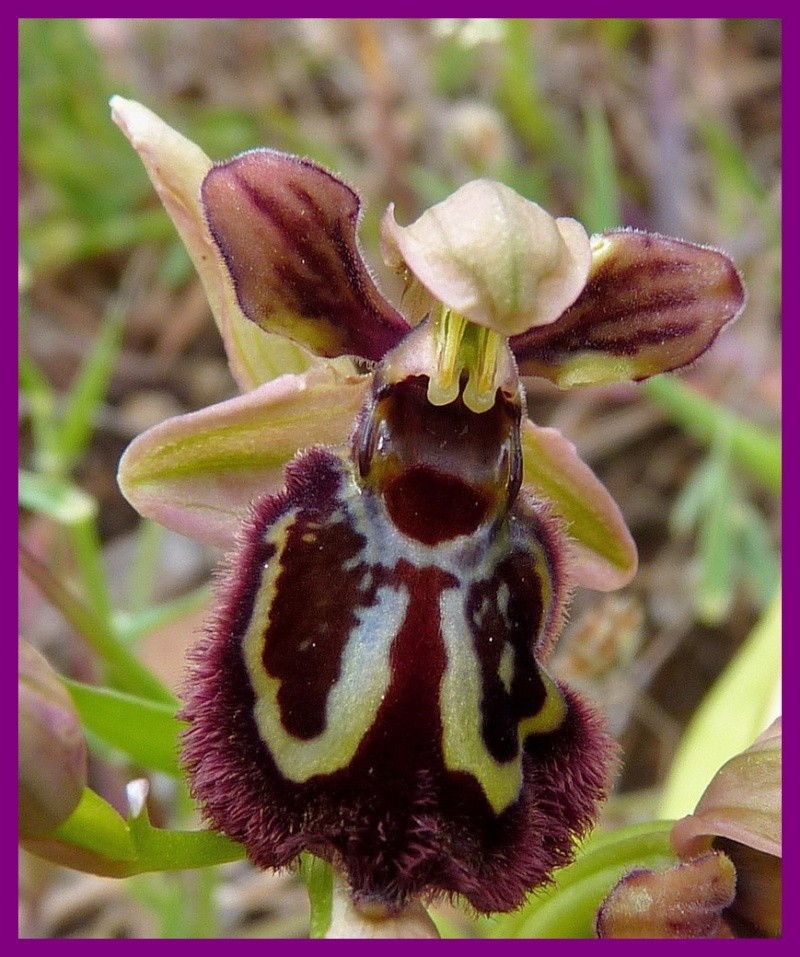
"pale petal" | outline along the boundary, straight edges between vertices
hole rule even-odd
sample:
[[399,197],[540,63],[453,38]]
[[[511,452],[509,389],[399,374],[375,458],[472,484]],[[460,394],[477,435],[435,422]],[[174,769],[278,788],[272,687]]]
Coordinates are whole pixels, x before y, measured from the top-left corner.
[[285,371],[302,371],[318,361],[298,346],[268,335],[249,321],[240,310],[231,279],[207,227],[200,202],[201,183],[214,164],[200,148],[163,122],[157,115],[139,103],[116,96],[111,99],[112,117],[137,151],[200,276],[214,317],[224,342],[232,374],[242,390],[251,389]]
[[592,237],[592,263],[585,289],[569,309],[553,323],[512,338],[509,344],[518,360],[520,375],[545,377],[562,388],[645,379],[656,374],[677,369],[694,361],[709,348],[722,328],[740,313],[746,301],[742,281],[728,256],[717,250],[646,232],[618,230]]
[[693,814],[677,822],[672,831],[672,843],[681,856],[698,852],[711,837],[723,837],[776,857],[781,857],[781,721],[780,717],[757,740],[752,746],[726,763],[713,778]]
[[272,150],[260,149],[247,152],[212,168],[202,184],[202,202],[210,230],[230,272],[241,309],[259,328],[291,338],[318,355],[329,357],[353,355],[377,362],[410,331],[407,322],[383,297],[372,280],[359,251],[356,233],[360,209],[360,199],[344,182],[310,161]]
[[139,513],[189,537],[225,548],[229,548],[250,503],[258,496],[279,491],[283,486],[283,468],[298,450],[314,444],[337,445],[346,441],[369,388],[370,376],[342,376],[330,367],[318,367],[302,375],[285,375],[234,399],[161,423],[135,439],[121,459],[118,480],[124,495]]
[[463,186],[447,199],[433,207],[407,228],[397,225],[390,205],[382,223],[382,243],[386,262],[399,271],[408,270],[438,301],[476,324],[485,326],[507,337],[556,320],[576,298],[585,284],[591,259],[588,236],[580,224],[569,218],[556,219],[503,184],[488,180],[476,180]]
[[591,470],[579,457],[573,444],[555,429],[539,427],[527,419],[522,427],[523,484],[533,495],[550,503],[552,510],[565,521],[567,531],[573,541],[573,561],[569,569],[573,583],[602,591],[612,591],[625,585],[635,576],[638,562],[635,545],[617,504]]

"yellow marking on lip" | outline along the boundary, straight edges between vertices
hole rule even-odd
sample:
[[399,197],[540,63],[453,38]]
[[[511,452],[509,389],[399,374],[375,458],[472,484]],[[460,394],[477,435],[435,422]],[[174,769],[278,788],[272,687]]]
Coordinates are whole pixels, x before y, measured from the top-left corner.
[[554,681],[541,665],[539,665],[539,673],[545,687],[546,693],[545,701],[540,709],[536,714],[522,720],[519,726],[520,741],[524,741],[529,736],[551,733],[559,728],[565,719],[567,712],[567,707],[564,698]]
[[498,762],[488,751],[483,740],[481,705],[483,691],[478,658],[471,641],[465,641],[465,636],[470,633],[464,612],[464,597],[458,589],[449,589],[442,593],[440,600],[442,634],[447,655],[447,664],[441,683],[440,696],[442,723],[442,747],[445,766],[450,770],[468,772],[478,781],[495,814],[499,815],[519,797],[522,781],[521,752],[507,762]]
[[503,648],[499,664],[498,673],[501,681],[507,693],[510,694],[513,680],[514,670],[514,650],[511,644],[506,642]]
[[[491,755],[482,737],[483,717],[481,709],[483,690],[480,663],[473,642],[464,640],[464,636],[471,634],[465,608],[465,597],[460,589],[451,589],[442,593],[440,600],[441,626],[447,657],[447,663],[440,690],[440,703],[442,719],[442,747],[445,766],[450,770],[467,772],[477,780],[494,812],[499,815],[518,798],[522,783],[522,750],[525,740],[532,735],[550,733],[560,726],[566,715],[566,703],[554,681],[537,662],[546,693],[545,700],[537,713],[522,720],[517,727],[519,747],[515,756],[507,762],[499,762]],[[553,591],[543,550],[537,547],[534,555],[542,589],[543,613],[540,631],[546,627],[552,612]],[[514,673],[514,648],[507,642],[501,654],[498,675],[509,693]],[[509,595],[507,585],[498,587],[497,600],[499,609],[507,621]],[[538,636],[532,634],[531,641],[535,642]]]
[[[285,730],[277,697],[282,682],[268,673],[263,666],[265,643],[269,635],[271,608],[279,587],[288,533],[297,516],[295,510],[278,520],[266,535],[266,540],[277,546],[277,553],[267,564],[263,572],[251,619],[243,638],[243,653],[248,674],[256,696],[254,715],[260,735],[284,777],[300,784],[314,776],[331,774],[349,764],[363,738],[373,723],[390,682],[389,649],[404,620],[409,598],[407,590],[384,587],[377,590],[375,605],[357,611],[358,620],[343,650],[339,680],[332,687],[327,697],[325,730],[314,738],[301,740]],[[298,649],[309,639],[298,635]]]

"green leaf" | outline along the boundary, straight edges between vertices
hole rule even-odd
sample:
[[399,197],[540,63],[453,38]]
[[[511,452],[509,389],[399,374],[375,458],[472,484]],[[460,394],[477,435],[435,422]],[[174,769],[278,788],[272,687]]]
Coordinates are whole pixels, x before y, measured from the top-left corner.
[[135,849],[126,823],[111,805],[90,789],[86,788],[77,809],[71,816],[56,832],[60,840],[119,861],[132,861],[135,857]]
[[114,304],[107,313],[93,348],[84,361],[70,389],[58,432],[57,453],[64,470],[73,469],[88,446],[94,428],[98,407],[105,397],[121,344],[126,312],[124,300]]
[[780,580],[780,559],[769,528],[761,512],[748,501],[740,501],[737,507],[737,527],[739,546],[738,553],[740,573],[752,588],[759,606],[766,604],[775,592]]
[[730,608],[738,581],[744,580],[759,606],[766,604],[775,592],[780,578],[780,563],[770,530],[761,512],[746,499],[730,468],[730,436],[723,436],[715,445],[714,449],[694,471],[674,503],[669,521],[671,531],[678,536],[688,536],[696,526],[700,529],[698,557],[700,567],[695,590],[702,621],[713,624],[722,620]]
[[[133,208],[145,195],[146,178],[129,150],[108,121],[106,105],[110,92],[97,44],[90,41],[81,18],[30,18],[19,20],[19,152],[22,171],[36,178],[47,201],[28,210],[23,203],[20,226],[20,239],[26,258],[33,269],[63,266],[77,257],[108,252],[119,238],[128,238],[128,245],[140,245],[144,236]],[[169,224],[160,210],[146,210],[141,217],[146,220],[157,214],[163,236]]]
[[54,392],[42,371],[30,357],[22,353],[19,357],[19,388],[27,400],[31,424],[34,450],[34,458],[38,466],[47,471],[51,470],[57,462],[55,447],[56,436],[55,423],[55,399]]
[[536,155],[550,152],[558,145],[556,133],[546,101],[538,87],[535,76],[535,55],[531,41],[532,23],[528,19],[513,18],[505,21],[505,32],[498,97],[501,106],[509,121],[523,141]]
[[175,698],[162,682],[118,640],[108,620],[90,607],[21,544],[19,551],[20,568],[36,585],[45,597],[65,618],[68,622],[86,641],[107,667],[107,680],[121,690],[172,705]]
[[734,236],[751,227],[753,212],[760,219],[769,241],[776,244],[780,242],[780,217],[774,205],[769,200],[769,192],[739,145],[735,142],[725,124],[707,119],[698,123],[698,130],[713,167],[712,183],[717,216],[728,234]]
[[713,483],[715,479],[715,472],[711,457],[707,456],[694,471],[684,485],[673,504],[669,519],[670,532],[677,536],[688,536],[698,524],[710,498],[713,494]]
[[581,849],[572,864],[555,872],[553,884],[532,895],[521,910],[509,915],[490,918],[484,924],[492,938],[516,937],[521,938],[590,938],[594,936],[594,919],[600,903],[618,880],[631,869],[639,867],[661,869],[674,864],[677,858],[670,846],[671,821],[658,821],[635,825],[605,834],[593,836]]
[[692,812],[706,787],[719,769],[730,759],[747,748],[766,726],[778,687],[781,656],[781,601],[779,592],[763,616],[730,663],[709,691],[686,729],[666,780],[660,811],[666,817],[681,817]]
[[[31,853],[67,867],[89,873],[120,878],[139,873],[200,868],[243,859],[245,855],[244,848],[218,833],[209,831],[177,831],[153,828],[142,806],[127,822],[99,795],[87,788],[75,812],[54,833],[51,838],[23,841],[23,846]],[[135,787],[142,798],[146,798],[147,781],[132,782],[128,789]]]
[[133,642],[142,636],[172,623],[200,608],[210,600],[211,590],[209,586],[203,586],[173,600],[148,607],[134,613],[120,611],[113,614],[114,630],[123,642]]
[[67,528],[87,600],[94,614],[106,621],[110,619],[111,607],[99,536],[96,523],[97,505],[93,499],[76,486],[64,479],[54,475],[42,475],[20,470],[19,479],[19,499],[22,506],[49,517]]
[[[129,825],[136,851],[136,872],[179,870],[216,865],[242,859],[245,855],[245,848],[220,833],[208,830],[184,831],[155,828],[150,824],[145,803],[148,785],[146,781],[133,781],[128,786],[128,795],[131,806]],[[136,806],[139,800],[131,791],[138,787],[141,798],[141,806]]]
[[140,612],[150,604],[158,572],[160,553],[164,537],[165,529],[158,524],[143,520],[139,523],[135,550],[128,578],[128,607],[131,613]]
[[121,877],[133,872],[136,850],[127,824],[114,808],[89,788],[85,788],[81,800],[73,814],[54,832],[51,838],[25,841],[21,842],[25,849],[38,856],[70,868],[96,874]]
[[181,777],[181,771],[178,760],[178,738],[183,725],[175,716],[175,706],[137,697],[109,688],[98,688],[67,679],[62,679],[69,690],[82,721],[87,729],[108,744],[120,750],[144,768],[156,770],[174,777]]
[[20,503],[22,507],[46,516],[64,525],[72,525],[95,517],[97,513],[97,504],[93,498],[66,479],[19,470],[18,489]]

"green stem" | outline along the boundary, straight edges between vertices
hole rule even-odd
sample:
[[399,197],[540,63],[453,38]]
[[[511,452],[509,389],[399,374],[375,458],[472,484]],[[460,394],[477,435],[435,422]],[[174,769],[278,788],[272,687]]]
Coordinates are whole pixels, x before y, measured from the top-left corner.
[[310,937],[316,939],[324,938],[331,923],[333,895],[333,871],[330,864],[306,852],[301,855],[300,862],[300,872],[308,890],[310,905]]
[[649,380],[642,386],[648,397],[657,404],[679,425],[690,435],[709,445],[718,433],[725,429],[729,430],[731,443],[730,450],[733,459],[770,491],[778,493],[781,489],[781,446],[780,435],[765,429],[735,414],[712,400],[707,398],[677,379],[662,375]]
[[152,700],[175,704],[175,697],[148,669],[117,640],[109,625],[82,602],[37,558],[20,542],[19,559],[21,569],[37,586],[48,601],[61,612],[69,623],[87,642],[107,665],[109,682],[121,690]]
[[76,564],[79,571],[87,600],[95,615],[100,618],[110,627],[112,615],[112,609],[105,570],[102,560],[102,551],[94,515],[70,523],[68,528],[76,559]]
[[142,612],[150,603],[153,595],[159,556],[164,537],[164,528],[153,522],[143,520],[139,528],[131,572],[129,576],[129,586],[128,609],[132,616]]

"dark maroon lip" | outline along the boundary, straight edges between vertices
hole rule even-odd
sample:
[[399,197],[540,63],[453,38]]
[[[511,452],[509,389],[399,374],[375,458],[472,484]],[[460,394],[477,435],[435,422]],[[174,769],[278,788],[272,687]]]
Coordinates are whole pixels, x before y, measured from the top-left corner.
[[392,521],[400,532],[431,547],[459,536],[473,534],[487,519],[492,511],[493,497],[489,493],[452,475],[440,472],[427,465],[416,465],[405,469],[389,481],[382,490],[383,498]]

